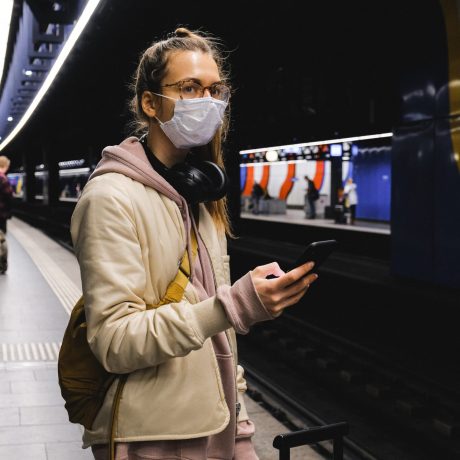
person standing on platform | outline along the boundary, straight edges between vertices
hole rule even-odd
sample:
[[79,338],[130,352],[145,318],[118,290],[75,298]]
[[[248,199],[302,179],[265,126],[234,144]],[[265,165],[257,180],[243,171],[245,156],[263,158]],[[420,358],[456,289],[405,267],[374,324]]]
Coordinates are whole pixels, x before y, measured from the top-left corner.
[[11,211],[13,194],[13,190],[6,175],[10,165],[10,160],[5,156],[0,156],[0,229],[5,235],[7,232],[7,220],[12,217]]
[[350,224],[353,225],[355,224],[356,213],[356,209],[358,202],[357,185],[354,183],[352,178],[350,177],[347,182],[344,188],[344,194],[346,198],[347,206],[350,212]]
[[260,208],[259,209],[261,199],[264,195],[265,192],[261,186],[258,182],[255,182],[252,189],[251,195],[252,213],[255,214],[259,214]]
[[[91,447],[95,458],[106,460],[109,449],[111,418],[115,414],[115,459],[187,459],[258,460],[251,438],[255,428],[246,411],[243,396],[246,390],[244,370],[237,362],[236,333],[247,334],[252,324],[277,318],[288,307],[297,303],[317,278],[311,271],[313,264],[307,263],[285,273],[276,262],[256,267],[231,284],[226,236],[233,237],[226,204],[227,179],[224,169],[222,143],[228,128],[229,79],[217,40],[203,33],[180,28],[165,39],[154,43],[143,52],[134,77],[132,107],[140,137],[130,136],[120,144],[106,147],[99,163],[83,189],[71,219],[71,236],[80,267],[89,347],[108,372],[127,375],[118,406],[113,407],[115,390],[121,377],[112,384],[92,425],[83,433],[83,447]],[[190,263],[182,276],[186,281],[179,301],[166,295],[186,257]]]
[[[313,181],[307,176],[303,176],[307,182],[307,187],[305,197],[305,202],[306,200],[305,207],[306,217],[310,219],[316,219],[316,202],[319,198],[319,192],[316,187]],[[309,213],[306,208],[307,202],[309,207]]]
[[10,165],[10,160],[5,156],[0,156],[0,274],[4,274],[7,270],[8,266],[8,250],[6,238],[7,228],[7,221],[11,216],[11,208],[13,192],[12,188],[6,175]]

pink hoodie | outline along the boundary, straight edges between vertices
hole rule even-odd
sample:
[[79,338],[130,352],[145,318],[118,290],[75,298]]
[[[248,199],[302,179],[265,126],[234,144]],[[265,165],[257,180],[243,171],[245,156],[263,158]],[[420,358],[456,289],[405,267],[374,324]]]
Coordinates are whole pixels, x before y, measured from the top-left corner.
[[[198,236],[198,256],[192,265],[190,281],[196,289],[201,300],[216,295],[225,309],[229,321],[237,333],[246,334],[252,324],[274,318],[263,305],[255,289],[249,272],[231,286],[225,285],[216,288],[210,259],[186,200],[159,174],[153,169],[146,156],[144,149],[136,137],[129,137],[119,145],[106,147],[103,151],[101,160],[89,179],[110,172],[120,173],[156,190],[174,201],[179,206],[187,234],[187,251],[192,261],[190,231],[193,226]],[[224,431],[210,437],[187,440],[163,441],[152,441],[117,444],[116,458],[124,459],[128,458],[158,458],[183,457],[193,460],[213,459],[226,460],[257,460],[250,438],[254,433],[254,424],[249,420],[236,423],[235,396],[236,392],[233,362],[229,343],[225,332],[220,332],[211,338],[217,358],[224,388],[225,398],[231,414],[230,422]],[[106,446],[93,446],[93,452],[96,459],[105,459],[107,454]]]

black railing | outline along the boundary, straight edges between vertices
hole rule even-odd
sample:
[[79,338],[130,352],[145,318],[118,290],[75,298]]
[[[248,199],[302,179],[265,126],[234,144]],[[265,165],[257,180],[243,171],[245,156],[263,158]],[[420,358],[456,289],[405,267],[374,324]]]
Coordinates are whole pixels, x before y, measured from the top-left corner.
[[315,444],[323,441],[332,440],[333,442],[333,460],[343,460],[343,437],[349,433],[349,425],[345,422],[338,422],[340,423],[314,427],[294,432],[283,434],[276,436],[273,442],[273,446],[280,451],[279,460],[290,460],[290,449],[296,447],[304,445]]

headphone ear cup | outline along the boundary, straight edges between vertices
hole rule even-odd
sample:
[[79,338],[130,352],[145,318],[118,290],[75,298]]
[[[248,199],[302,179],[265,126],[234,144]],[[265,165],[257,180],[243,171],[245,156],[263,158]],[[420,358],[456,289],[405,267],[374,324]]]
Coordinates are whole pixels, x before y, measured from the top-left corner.
[[170,176],[177,190],[191,202],[197,203],[198,202],[214,201],[224,197],[227,191],[228,180],[226,175],[220,167],[211,162],[192,159],[191,161],[177,164],[169,170]]
[[182,163],[178,163],[168,170],[168,177],[170,182],[179,193],[186,198],[189,203],[196,203],[206,200],[209,195],[210,185],[211,185],[209,180],[200,169],[186,162]]
[[210,190],[213,196],[212,200],[216,200],[220,199],[224,197],[227,191],[228,187],[228,178],[223,169],[214,163],[209,161],[202,161],[199,166],[202,173],[207,179],[210,184]]

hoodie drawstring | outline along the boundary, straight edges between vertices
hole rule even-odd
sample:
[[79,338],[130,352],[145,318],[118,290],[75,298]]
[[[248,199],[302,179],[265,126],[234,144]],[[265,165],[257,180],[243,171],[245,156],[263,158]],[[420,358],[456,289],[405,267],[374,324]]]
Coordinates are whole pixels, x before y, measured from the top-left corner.
[[195,223],[193,219],[190,214],[187,203],[183,198],[180,209],[182,217],[183,218],[186,235],[186,249],[190,263],[190,277],[189,282],[193,284],[195,273],[192,250],[191,237],[191,233],[192,225],[198,239],[198,235]]

